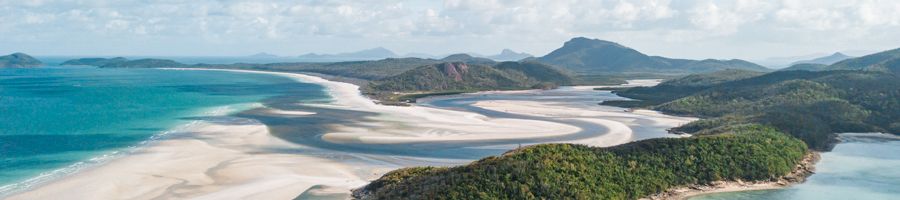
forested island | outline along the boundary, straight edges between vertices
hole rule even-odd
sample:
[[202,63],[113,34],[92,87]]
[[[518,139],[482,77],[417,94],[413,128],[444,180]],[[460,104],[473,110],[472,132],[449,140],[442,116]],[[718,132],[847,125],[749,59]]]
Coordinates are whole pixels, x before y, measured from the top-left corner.
[[900,132],[900,79],[897,74],[900,63],[900,50],[893,50],[837,62],[831,65],[805,64],[774,72],[743,60],[692,60],[650,56],[612,42],[582,38],[575,38],[547,56],[510,62],[499,62],[462,54],[451,55],[443,59],[393,58],[379,60],[326,63],[214,64],[184,64],[169,60],[150,59],[130,60],[118,58],[72,61],[76,63],[107,68],[153,68],[166,67],[242,69],[287,72],[315,73],[354,80],[367,95],[388,104],[412,102],[423,96],[490,90],[545,89],[566,85],[583,85],[593,83],[621,83],[628,78],[670,78],[657,86],[617,89],[615,93],[635,100],[601,102],[606,105],[657,110],[672,114],[696,116],[704,119],[671,129],[673,133],[694,135],[687,138],[651,139],[608,148],[603,148],[566,144],[542,144],[516,149],[499,156],[485,158],[467,165],[455,167],[417,167],[393,171],[354,192],[356,198],[371,199],[547,199],[572,198],[601,199],[636,199],[658,194],[677,187],[709,184],[720,181],[745,181],[802,180],[804,173],[797,174],[802,159],[812,151],[828,151],[836,143],[834,132]]
[[464,166],[446,168],[438,167],[425,167],[401,169],[390,173],[355,192],[354,197],[364,199],[554,199],[566,198],[587,199],[637,199],[659,194],[676,187],[710,184],[720,181],[768,181],[798,178],[790,169],[803,167],[797,165],[807,152],[814,150],[829,150],[836,142],[834,138],[836,132],[875,132],[900,133],[900,79],[897,74],[900,61],[899,49],[834,63],[820,71],[793,70],[765,73],[741,70],[731,70],[691,75],[665,82],[657,86],[622,89],[616,93],[639,101],[610,101],[603,104],[630,107],[644,107],[675,114],[699,116],[705,119],[674,128],[672,132],[695,134],[690,138],[645,140],[608,148],[594,148],[563,144],[537,145],[514,150],[498,157],[489,157]]
[[354,197],[361,199],[636,199],[663,192],[673,187],[727,180],[740,180],[749,181],[778,179],[793,171],[808,150],[803,142],[765,126],[756,125],[742,127],[723,134],[674,139],[670,138],[650,139],[607,148],[600,148],[569,144],[544,144],[516,149],[499,156],[488,157],[464,166],[452,167],[419,167],[396,170],[354,192]]
[[37,67],[43,65],[41,61],[29,55],[22,53],[13,53],[13,54],[2,56],[0,56],[0,68],[26,68]]

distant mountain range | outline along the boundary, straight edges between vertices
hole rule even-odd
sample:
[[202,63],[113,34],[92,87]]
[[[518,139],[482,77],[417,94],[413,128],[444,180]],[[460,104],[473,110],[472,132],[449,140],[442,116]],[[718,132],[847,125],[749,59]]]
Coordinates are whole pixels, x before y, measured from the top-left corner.
[[789,67],[778,70],[780,71],[822,71],[827,70],[828,65],[824,64],[804,63],[799,63],[801,64],[796,64],[792,65]]
[[78,59],[68,60],[60,64],[63,65],[75,65],[96,66],[101,66],[113,63],[117,63],[126,62],[129,60],[123,57],[116,57],[114,58],[82,58]]
[[843,54],[839,52],[837,52],[833,54],[828,56],[816,58],[808,60],[804,60],[798,61],[791,63],[792,66],[798,64],[817,64],[830,65],[849,58],[853,58],[854,57]]
[[828,70],[855,70],[878,71],[883,71],[892,72],[896,74],[900,74],[900,48],[896,49],[885,51],[856,58],[848,59],[838,62],[827,67]]
[[378,60],[388,58],[395,58],[400,57],[392,51],[382,47],[375,48],[369,49],[353,52],[334,54],[318,54],[312,53],[299,56],[299,58],[303,59],[318,60],[341,61],[364,60]]
[[186,67],[191,65],[189,65],[166,59],[143,59],[131,60],[121,57],[117,57],[113,58],[86,58],[74,59],[63,62],[61,65],[75,65],[96,66],[102,68],[165,68]]
[[0,56],[0,68],[26,68],[37,67],[43,65],[41,61],[33,57],[23,53],[13,53],[13,54],[2,56]]
[[509,49],[503,49],[500,54],[490,56],[486,57],[497,61],[516,61],[531,57],[533,57],[533,55],[526,53],[519,53]]
[[254,54],[247,57],[258,58],[277,58],[281,56],[270,54],[265,52],[261,52],[256,54]]
[[720,60],[710,59],[702,60],[676,59],[657,56],[649,56],[638,51],[613,42],[580,37],[569,40],[560,48],[535,60],[565,68],[581,74],[596,74],[630,72],[669,73],[684,73],[707,72],[725,69],[738,69],[756,71],[770,71],[767,68],[747,61],[737,59],[727,60]]
[[[838,62],[832,64],[806,63],[796,64],[790,67],[780,70],[783,71],[790,71],[794,70],[801,71],[818,71],[841,70],[853,70],[876,71],[880,71],[898,73],[900,70],[900,48],[881,52],[860,57],[842,59]],[[822,62],[836,59],[841,57],[842,54],[836,53],[837,56],[832,55],[821,59],[816,59]]]
[[[480,54],[472,53],[464,53],[436,55],[424,53],[411,53],[400,55],[388,49],[381,47],[352,52],[335,54],[318,54],[312,53],[299,56],[298,58],[302,59],[328,61],[349,61],[372,60],[378,60],[388,58],[413,58],[436,59],[456,55],[464,54],[472,57],[485,58],[497,61],[516,61],[533,56],[531,54],[515,52],[515,51],[508,49],[503,49],[499,54],[488,56],[484,56]],[[274,55],[262,53],[250,57],[260,57],[261,54],[274,56]]]

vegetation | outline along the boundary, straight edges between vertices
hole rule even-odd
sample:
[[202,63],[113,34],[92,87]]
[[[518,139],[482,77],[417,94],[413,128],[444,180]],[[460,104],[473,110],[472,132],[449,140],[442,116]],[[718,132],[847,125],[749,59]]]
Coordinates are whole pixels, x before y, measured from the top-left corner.
[[523,89],[532,87],[544,83],[549,83],[557,85],[572,85],[572,79],[566,74],[550,66],[531,62],[503,62],[494,66],[460,63],[462,62],[452,62],[423,66],[403,73],[399,75],[375,81],[369,85],[369,91],[400,92],[440,91],[455,90],[472,90]]
[[827,70],[828,65],[820,64],[806,63],[802,63],[800,64],[796,64],[786,68],[782,69],[779,70],[782,71],[802,70],[806,71],[823,71]]
[[129,60],[128,59],[121,57],[117,57],[113,58],[84,58],[69,60],[62,63],[61,65],[77,65],[98,66],[102,66],[115,63],[121,63],[126,62]]
[[35,67],[43,65],[41,61],[34,58],[26,54],[22,53],[14,53],[9,55],[4,56],[0,56],[0,68],[18,68]]
[[900,74],[900,48],[891,50],[856,58],[852,59],[847,59],[829,66],[828,70],[861,70],[884,71],[892,72],[896,74]]
[[848,59],[854,57],[846,55],[839,52],[837,52],[829,56],[821,57],[809,60],[798,61],[791,63],[791,65],[804,64],[817,64],[826,66],[829,65],[836,63],[840,61]]
[[[669,81],[654,87],[625,89],[617,92],[621,96],[638,99],[642,101],[618,102],[604,102],[608,105],[647,107],[669,113],[707,117],[712,118],[697,121],[672,130],[695,134],[716,134],[730,129],[735,126],[750,124],[763,124],[772,126],[803,140],[813,149],[829,150],[832,146],[836,132],[883,132],[900,134],[900,79],[896,70],[900,65],[897,61],[900,56],[900,50],[892,50],[880,53],[841,61],[824,69],[858,69],[856,70],[831,70],[818,72],[789,70],[770,73],[763,75],[726,77],[719,81],[703,81],[712,79],[706,78],[693,80],[690,76]],[[723,74],[714,74],[696,75],[699,76],[717,77]]]
[[137,59],[139,60],[134,60],[122,62],[110,62],[99,66],[102,68],[165,68],[169,67],[173,68],[182,67],[187,67],[188,65],[176,62],[171,60],[161,59]]
[[764,73],[744,70],[724,70],[715,72],[699,74],[694,74],[675,79],[668,80],[654,87],[649,88],[645,87],[628,88],[621,91],[615,91],[620,95],[634,99],[640,99],[640,101],[607,101],[602,104],[625,107],[642,107],[656,105],[678,99],[709,88],[718,84],[730,81],[744,79],[761,75]]
[[496,64],[496,61],[486,58],[474,57],[467,54],[452,54],[440,60],[443,62],[463,62],[468,64],[472,64],[491,65]]
[[453,95],[466,93],[473,92],[477,92],[472,90],[453,90],[449,91],[429,92],[418,93],[404,94],[400,95],[392,96],[392,99],[388,99],[389,102],[402,102],[415,103],[417,99],[433,96]]
[[467,165],[449,168],[435,167],[418,167],[394,170],[354,193],[356,198],[369,199],[636,199],[664,191],[669,188],[694,184],[703,184],[723,180],[768,180],[788,174],[798,163],[808,150],[802,142],[764,126],[754,125],[740,128],[726,134],[685,138],[665,138],[645,140],[608,148],[596,148],[571,144],[546,144],[517,149],[496,157],[488,157]]
[[450,62],[419,67],[396,76],[374,81],[363,89],[365,93],[383,100],[391,100],[414,101],[411,97],[418,97],[424,94],[428,95],[446,93],[457,93],[461,91],[504,90],[536,88],[534,89],[542,89],[554,88],[563,85],[569,85],[573,84],[573,79],[565,73],[550,66],[533,62],[502,62],[493,66],[458,62]]
[[711,59],[701,60],[675,59],[657,56],[649,56],[635,50],[613,42],[578,37],[566,42],[562,47],[544,56],[537,59],[538,61],[562,67],[582,75],[629,72],[664,73],[686,73],[715,71],[725,69],[739,69],[755,71],[770,71],[766,68],[753,63],[741,60],[715,60]]

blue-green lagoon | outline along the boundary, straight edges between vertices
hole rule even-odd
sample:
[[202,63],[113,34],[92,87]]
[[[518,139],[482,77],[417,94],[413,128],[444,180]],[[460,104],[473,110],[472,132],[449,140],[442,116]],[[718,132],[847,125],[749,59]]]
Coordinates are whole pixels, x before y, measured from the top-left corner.
[[870,133],[866,134],[844,134],[840,135],[841,142],[830,152],[821,153],[822,158],[816,165],[816,173],[809,177],[806,182],[783,189],[721,193],[717,193],[690,198],[692,200],[754,200],[758,199],[775,200],[816,200],[873,199],[897,199],[900,193],[900,152],[900,138],[890,135]]
[[147,142],[190,126],[192,122],[207,116],[225,115],[261,106],[266,99],[289,96],[293,101],[319,101],[328,99],[321,86],[298,82],[290,78],[266,74],[213,71],[146,69],[105,69],[86,67],[43,67],[30,69],[0,69],[0,196],[52,180],[122,155]]

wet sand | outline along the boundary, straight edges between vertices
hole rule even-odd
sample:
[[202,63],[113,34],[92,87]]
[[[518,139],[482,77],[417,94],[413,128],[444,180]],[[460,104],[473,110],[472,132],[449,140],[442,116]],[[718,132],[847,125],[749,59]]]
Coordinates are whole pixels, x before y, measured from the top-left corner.
[[136,152],[103,165],[80,172],[15,196],[9,199],[281,199],[326,197],[339,199],[348,196],[350,189],[359,187],[391,170],[411,166],[446,166],[464,164],[485,156],[498,154],[521,145],[557,142],[577,143],[595,146],[610,146],[641,139],[670,136],[664,130],[695,119],[668,116],[649,111],[627,112],[620,108],[596,105],[599,101],[620,98],[588,87],[543,91],[522,91],[507,93],[479,93],[427,99],[419,106],[401,107],[377,105],[360,93],[356,85],[330,81],[314,76],[287,73],[229,70],[250,73],[264,73],[294,78],[298,81],[322,85],[333,98],[332,102],[296,104],[274,103],[232,116],[215,116],[205,119],[186,130],[142,148]]

